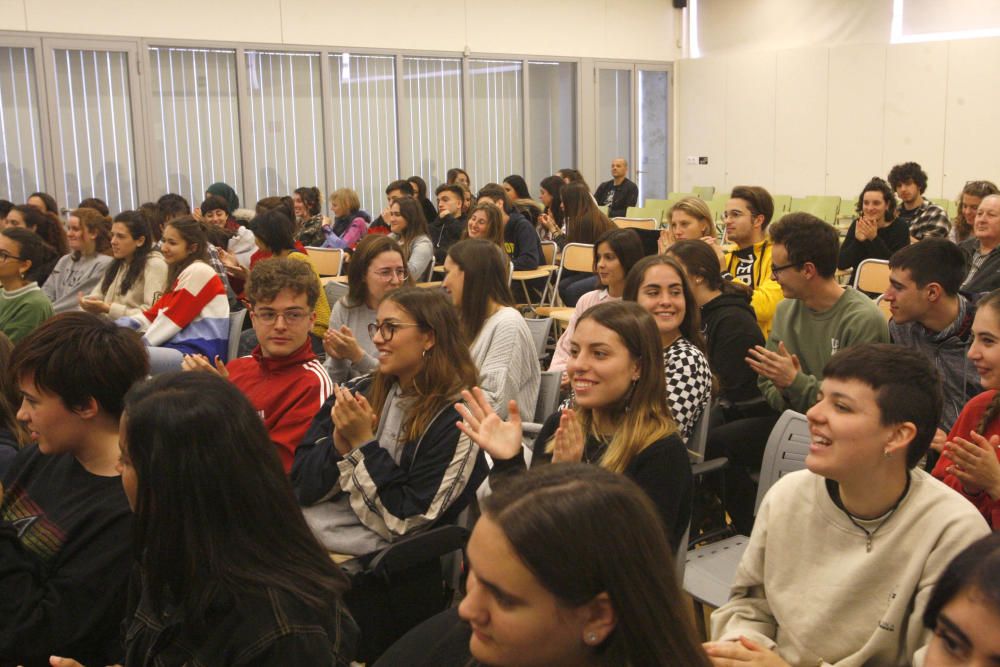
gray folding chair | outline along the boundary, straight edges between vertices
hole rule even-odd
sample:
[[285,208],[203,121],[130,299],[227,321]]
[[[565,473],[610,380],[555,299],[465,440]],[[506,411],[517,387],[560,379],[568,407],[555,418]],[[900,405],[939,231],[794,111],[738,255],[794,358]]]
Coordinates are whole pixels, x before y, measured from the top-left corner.
[[540,360],[546,356],[548,339],[552,324],[551,318],[524,318],[531,333],[536,347],[536,354]]
[[248,311],[244,308],[231,312],[229,316],[229,323],[227,351],[228,362],[238,357],[240,338],[244,321]]
[[542,371],[534,418],[541,423],[557,409],[559,404],[560,396],[561,371]]
[[[718,607],[728,601],[733,578],[750,537],[738,535],[688,552],[683,582],[684,588],[697,602]],[[808,453],[810,439],[806,416],[787,409],[781,416],[771,431],[763,457],[754,512],[756,513],[769,488],[784,474],[805,468],[805,458]]]

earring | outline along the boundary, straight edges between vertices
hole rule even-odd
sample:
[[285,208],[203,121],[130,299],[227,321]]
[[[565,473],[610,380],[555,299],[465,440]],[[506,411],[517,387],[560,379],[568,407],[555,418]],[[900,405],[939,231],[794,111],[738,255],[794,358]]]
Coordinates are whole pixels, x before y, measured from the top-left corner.
[[597,641],[597,637],[596,633],[592,632],[589,632],[586,636],[586,643],[591,644],[595,644]]
[[426,359],[430,351],[430,349],[424,349],[422,353],[422,358]]
[[886,447],[883,452],[884,457],[887,459],[892,457],[892,453]]

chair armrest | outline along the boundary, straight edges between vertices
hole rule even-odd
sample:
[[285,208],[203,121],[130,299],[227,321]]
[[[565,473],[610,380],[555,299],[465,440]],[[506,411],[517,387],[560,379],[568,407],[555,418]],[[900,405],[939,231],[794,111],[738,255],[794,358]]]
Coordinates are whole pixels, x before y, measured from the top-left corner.
[[703,476],[723,469],[728,466],[728,459],[725,457],[721,457],[709,460],[692,465],[692,474],[696,477]]

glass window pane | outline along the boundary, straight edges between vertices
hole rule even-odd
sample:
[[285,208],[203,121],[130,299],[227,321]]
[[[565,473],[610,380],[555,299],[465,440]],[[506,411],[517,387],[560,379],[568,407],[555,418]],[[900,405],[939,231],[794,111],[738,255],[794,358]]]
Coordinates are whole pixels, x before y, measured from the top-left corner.
[[153,196],[158,197],[170,192],[184,196],[194,208],[200,205],[208,185],[219,181],[227,183],[239,194],[242,189],[242,172],[240,160],[239,124],[235,61],[235,51],[228,50],[153,47],[149,49],[152,104],[150,116],[151,152],[150,162],[153,166]]
[[402,139],[409,142],[410,160],[404,167],[406,176],[419,175],[426,181],[430,192],[445,180],[447,170],[452,167],[463,167],[462,66],[460,59],[405,57],[403,61],[403,82],[409,119],[410,137]]
[[250,198],[255,201],[268,196],[289,195],[297,187],[324,187],[323,128],[319,54],[246,51],[248,73],[251,135],[248,148],[253,169]]
[[33,49],[17,47],[0,47],[0,90],[3,96],[3,103],[0,107],[0,197],[18,204],[24,203],[31,192],[43,190],[43,161],[37,101],[37,87]]
[[528,122],[530,137],[526,177],[530,191],[537,197],[539,183],[544,178],[555,173],[558,169],[576,165],[576,63],[529,62],[529,112]]
[[61,179],[66,206],[74,206],[85,197],[102,198],[113,212],[135,208],[137,200],[127,53],[114,51],[53,49],[57,125],[56,150],[61,171],[57,176]]
[[468,100],[471,116],[471,134],[469,138],[471,161],[467,166],[474,187],[478,188],[488,182],[500,183],[508,174],[523,174],[523,130],[522,65],[520,61],[469,60],[469,93]]
[[598,173],[602,175],[609,173],[611,161],[619,156],[629,161],[630,172],[634,173],[631,154],[631,124],[632,112],[631,89],[631,70],[599,69],[598,91],[599,101],[598,126]]
[[330,55],[333,132],[333,184],[335,188],[345,187],[353,189],[358,193],[362,207],[376,217],[381,210],[385,186],[399,177],[398,142],[396,115],[395,59],[391,56],[354,55],[345,53]]
[[665,199],[668,195],[668,137],[669,133],[667,96],[668,96],[668,72],[639,70],[638,102],[640,106],[638,120],[638,163],[633,170],[638,187],[640,202],[649,199]]

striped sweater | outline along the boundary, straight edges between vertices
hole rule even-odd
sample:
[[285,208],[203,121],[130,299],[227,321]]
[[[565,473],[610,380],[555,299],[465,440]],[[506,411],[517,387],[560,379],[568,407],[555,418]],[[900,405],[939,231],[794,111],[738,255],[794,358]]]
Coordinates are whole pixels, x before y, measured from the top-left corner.
[[217,355],[226,360],[229,328],[229,306],[225,287],[212,267],[203,261],[196,261],[182,271],[173,286],[148,310],[133,317],[122,318],[117,322],[144,333],[144,342],[150,347],[166,347],[176,349],[186,354],[202,354],[212,359]]

